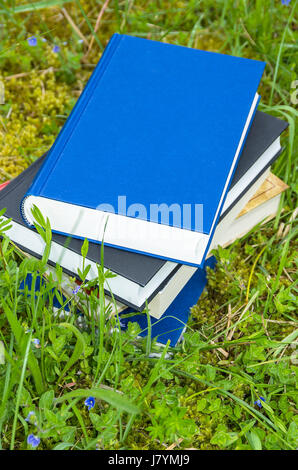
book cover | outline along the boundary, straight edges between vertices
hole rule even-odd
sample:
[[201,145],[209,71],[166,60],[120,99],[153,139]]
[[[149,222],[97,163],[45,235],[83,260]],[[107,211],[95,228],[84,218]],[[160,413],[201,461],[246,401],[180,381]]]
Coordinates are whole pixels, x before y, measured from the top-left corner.
[[[31,209],[35,203],[49,220],[54,231],[99,242],[104,238],[106,244],[180,262],[201,265],[213,233],[251,121],[258,101],[257,89],[265,66],[262,62],[117,34],[112,37],[105,52],[23,201],[22,213],[27,223],[33,224]],[[169,208],[178,205],[180,210],[190,206],[194,214],[179,217],[179,208],[175,216],[160,213],[158,209],[162,203]],[[199,217],[194,216],[199,205]],[[203,218],[200,211],[203,206]]]
[[288,122],[263,112],[257,110],[253,120],[240,158],[237,165],[230,187],[231,190],[238,182],[257,161],[261,156],[275,140],[279,138],[282,133],[288,128]]

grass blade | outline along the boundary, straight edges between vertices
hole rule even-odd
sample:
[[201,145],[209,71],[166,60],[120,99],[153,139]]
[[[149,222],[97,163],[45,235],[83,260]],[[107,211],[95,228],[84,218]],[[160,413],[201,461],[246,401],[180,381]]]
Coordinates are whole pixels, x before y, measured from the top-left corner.
[[140,411],[139,407],[129,401],[129,399],[118,393],[112,390],[96,389],[79,389],[68,393],[57,399],[56,403],[60,403],[66,400],[79,397],[86,398],[92,396],[100,400],[106,401],[108,403],[119,410],[134,414],[138,414]]

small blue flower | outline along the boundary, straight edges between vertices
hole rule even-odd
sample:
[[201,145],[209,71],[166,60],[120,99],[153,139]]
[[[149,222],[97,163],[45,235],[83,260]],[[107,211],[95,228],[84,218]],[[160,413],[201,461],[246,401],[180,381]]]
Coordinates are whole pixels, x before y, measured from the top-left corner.
[[36,424],[36,419],[34,411],[30,411],[28,414],[27,418],[25,418],[25,421],[29,423],[33,423]]
[[260,395],[260,399],[257,399],[254,403],[254,405],[256,405],[260,408],[262,408],[262,404],[261,401],[266,402],[265,398],[261,396]]
[[39,347],[40,345],[40,340],[36,338],[32,339],[32,341],[36,347]]
[[38,446],[40,442],[40,438],[39,437],[32,434],[30,434],[29,436],[28,434],[27,443],[30,445],[34,448]]
[[60,51],[60,47],[56,45],[55,45],[52,50],[54,53],[58,53]]
[[32,36],[33,37],[31,37],[27,39],[29,46],[36,46],[37,44],[37,38]]
[[44,37],[41,38],[42,42],[47,42],[47,39]]
[[81,284],[80,286],[78,286],[71,292],[75,295],[76,295],[80,289],[81,288]]
[[281,3],[284,5],[288,6],[290,4],[291,0],[281,0]]
[[91,396],[87,398],[84,403],[86,407],[87,406],[88,407],[88,411],[90,411],[95,405],[95,398]]

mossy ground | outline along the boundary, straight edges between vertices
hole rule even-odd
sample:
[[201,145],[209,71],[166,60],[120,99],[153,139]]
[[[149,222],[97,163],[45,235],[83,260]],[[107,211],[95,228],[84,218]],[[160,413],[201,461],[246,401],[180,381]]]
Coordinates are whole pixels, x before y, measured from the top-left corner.
[[[92,319],[83,330],[78,328],[75,314],[62,322],[53,316],[50,288],[60,289],[54,281],[39,293],[24,298],[17,291],[17,286],[27,273],[43,272],[44,263],[27,261],[5,240],[1,245],[0,296],[1,300],[0,326],[1,330],[0,369],[0,414],[1,448],[29,448],[27,435],[33,433],[41,438],[40,448],[164,449],[172,445],[176,448],[219,449],[293,449],[297,447],[296,341],[297,247],[294,214],[297,193],[295,132],[296,102],[293,83],[297,78],[297,23],[294,16],[295,2],[285,5],[278,1],[156,1],[79,1],[57,2],[56,6],[38,8],[43,2],[10,1],[0,3],[1,26],[0,80],[4,85],[5,103],[0,105],[0,182],[13,178],[51,146],[84,86],[110,36],[117,31],[213,51],[225,52],[267,61],[267,65],[260,89],[262,100],[261,109],[289,121],[290,126],[282,141],[285,149],[273,171],[291,186],[283,198],[281,210],[276,219],[254,231],[228,248],[217,252],[218,264],[215,272],[210,271],[208,287],[195,307],[183,343],[173,350],[170,359],[152,359],[147,354],[157,346],[137,339],[137,327],[131,324],[127,334],[109,333],[117,320],[105,321],[99,325]],[[121,404],[98,399],[94,408],[89,413],[82,398],[70,398],[59,407],[54,400],[72,390],[88,390],[94,385],[119,390],[129,402],[137,403],[142,412],[134,416],[122,411]],[[34,411],[39,426],[25,421],[29,411]],[[42,343],[40,349],[28,340],[27,330]],[[262,409],[253,403],[261,396],[265,398]],[[103,13],[95,36],[94,31],[101,8]],[[29,46],[29,37],[37,38],[37,46]],[[98,307],[98,299],[94,294],[93,305]],[[84,355],[74,356],[81,347]],[[53,52],[54,46],[59,46],[59,52]],[[70,357],[75,359],[68,368]]]

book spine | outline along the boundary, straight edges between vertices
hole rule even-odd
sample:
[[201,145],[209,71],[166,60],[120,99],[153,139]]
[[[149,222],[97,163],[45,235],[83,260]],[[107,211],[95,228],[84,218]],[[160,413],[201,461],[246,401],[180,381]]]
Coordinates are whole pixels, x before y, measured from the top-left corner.
[[70,138],[82,115],[92,95],[95,86],[100,80],[114,53],[117,48],[122,36],[118,34],[114,34],[105,49],[94,71],[88,81],[82,93],[59,134],[55,142],[50,150],[44,163],[37,174],[32,184],[21,202],[21,213],[26,223],[31,224],[25,216],[24,211],[24,205],[28,196],[33,195],[37,196],[40,195],[48,177],[55,167],[65,146]]

